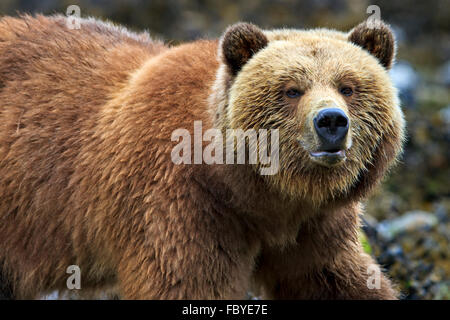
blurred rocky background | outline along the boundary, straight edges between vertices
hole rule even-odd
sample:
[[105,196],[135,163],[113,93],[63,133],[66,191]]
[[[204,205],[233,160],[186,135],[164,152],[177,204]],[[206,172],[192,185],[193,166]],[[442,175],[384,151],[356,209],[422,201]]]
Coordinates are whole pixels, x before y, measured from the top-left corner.
[[408,125],[408,139],[402,160],[367,203],[363,229],[361,237],[367,251],[374,255],[401,289],[404,299],[450,299],[450,182],[450,31],[450,4],[449,0],[405,1],[325,0],[245,0],[241,1],[177,0],[68,0],[0,0],[0,14],[15,15],[19,12],[54,14],[59,13],[65,14],[67,6],[75,4],[79,6],[83,17],[94,16],[120,23],[136,30],[148,29],[152,35],[174,44],[204,37],[217,37],[228,25],[238,21],[249,21],[265,28],[289,27],[296,28],[328,27],[347,31],[369,16],[366,10],[369,5],[379,5],[382,19],[391,24],[395,31],[399,47],[396,66],[391,71],[392,78],[399,90]]

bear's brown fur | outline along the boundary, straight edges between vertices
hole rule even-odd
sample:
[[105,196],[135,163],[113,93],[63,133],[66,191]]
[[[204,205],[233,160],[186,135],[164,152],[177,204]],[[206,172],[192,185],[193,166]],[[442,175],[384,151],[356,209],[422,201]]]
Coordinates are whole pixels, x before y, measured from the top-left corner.
[[[23,16],[19,18],[3,17],[0,22],[0,277],[4,294],[14,298],[34,298],[53,290],[65,290],[68,265],[78,265],[81,270],[81,296],[110,287],[125,299],[214,299],[243,298],[251,284],[269,298],[364,299],[394,299],[397,294],[383,275],[380,289],[368,289],[368,267],[376,262],[364,253],[358,240],[360,201],[380,180],[401,150],[403,120],[394,91],[386,72],[394,60],[395,44],[389,28],[379,21],[372,26],[365,22],[348,34],[327,30],[298,31],[286,30],[263,31],[251,24],[237,24],[227,30],[221,40],[203,40],[169,48],[145,34],[137,34],[94,20],[82,20],[80,29],[69,30],[63,17]],[[173,164],[171,133],[180,127],[192,131],[194,121],[202,121],[203,128],[280,128],[280,172],[272,176],[260,176],[253,165]],[[350,116],[352,144],[344,164],[328,167],[314,163],[306,152],[316,144],[309,122],[325,95]],[[301,87],[305,95],[295,101],[278,96],[287,84]],[[334,86],[344,83],[354,88],[354,97],[342,97]]]

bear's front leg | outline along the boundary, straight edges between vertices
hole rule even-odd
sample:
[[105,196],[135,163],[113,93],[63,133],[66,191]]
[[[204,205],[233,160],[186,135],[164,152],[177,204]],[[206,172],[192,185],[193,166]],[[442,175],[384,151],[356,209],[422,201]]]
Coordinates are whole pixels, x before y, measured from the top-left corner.
[[364,253],[358,238],[359,221],[358,214],[359,204],[336,210],[325,212],[318,219],[310,221],[300,228],[297,243],[289,245],[283,249],[271,248],[263,249],[255,276],[257,283],[262,286],[263,292],[267,298],[280,299],[397,299],[398,294],[392,287],[390,282],[382,273],[379,267],[371,257]]

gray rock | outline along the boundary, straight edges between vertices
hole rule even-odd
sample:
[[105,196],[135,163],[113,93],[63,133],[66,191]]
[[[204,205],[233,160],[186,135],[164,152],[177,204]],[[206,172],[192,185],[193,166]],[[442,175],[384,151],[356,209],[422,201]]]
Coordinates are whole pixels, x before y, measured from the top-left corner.
[[404,61],[399,61],[392,68],[389,73],[392,80],[394,84],[400,91],[412,90],[416,89],[419,83],[420,77],[414,69],[408,62]]
[[432,227],[438,223],[437,217],[433,214],[428,212],[418,210],[416,211],[411,211],[406,213],[400,217],[390,220],[386,220],[382,222],[377,226],[377,230],[380,235],[384,238],[388,240],[403,232],[413,231],[428,227]]
[[440,80],[444,85],[449,86],[450,86],[450,61],[448,61],[440,68],[439,75]]
[[442,120],[446,125],[450,125],[450,104],[444,108],[439,111],[440,116]]

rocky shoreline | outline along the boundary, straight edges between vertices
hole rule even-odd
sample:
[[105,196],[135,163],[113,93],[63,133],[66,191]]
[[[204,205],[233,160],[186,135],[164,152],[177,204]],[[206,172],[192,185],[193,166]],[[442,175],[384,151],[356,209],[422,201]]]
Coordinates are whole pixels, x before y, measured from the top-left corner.
[[448,245],[450,241],[450,227],[449,208],[442,204],[435,206],[435,212],[413,211],[407,212],[399,217],[378,222],[374,217],[364,216],[363,230],[367,238],[369,245],[366,250],[373,255],[398,287],[402,294],[401,299],[450,299],[450,253]]

